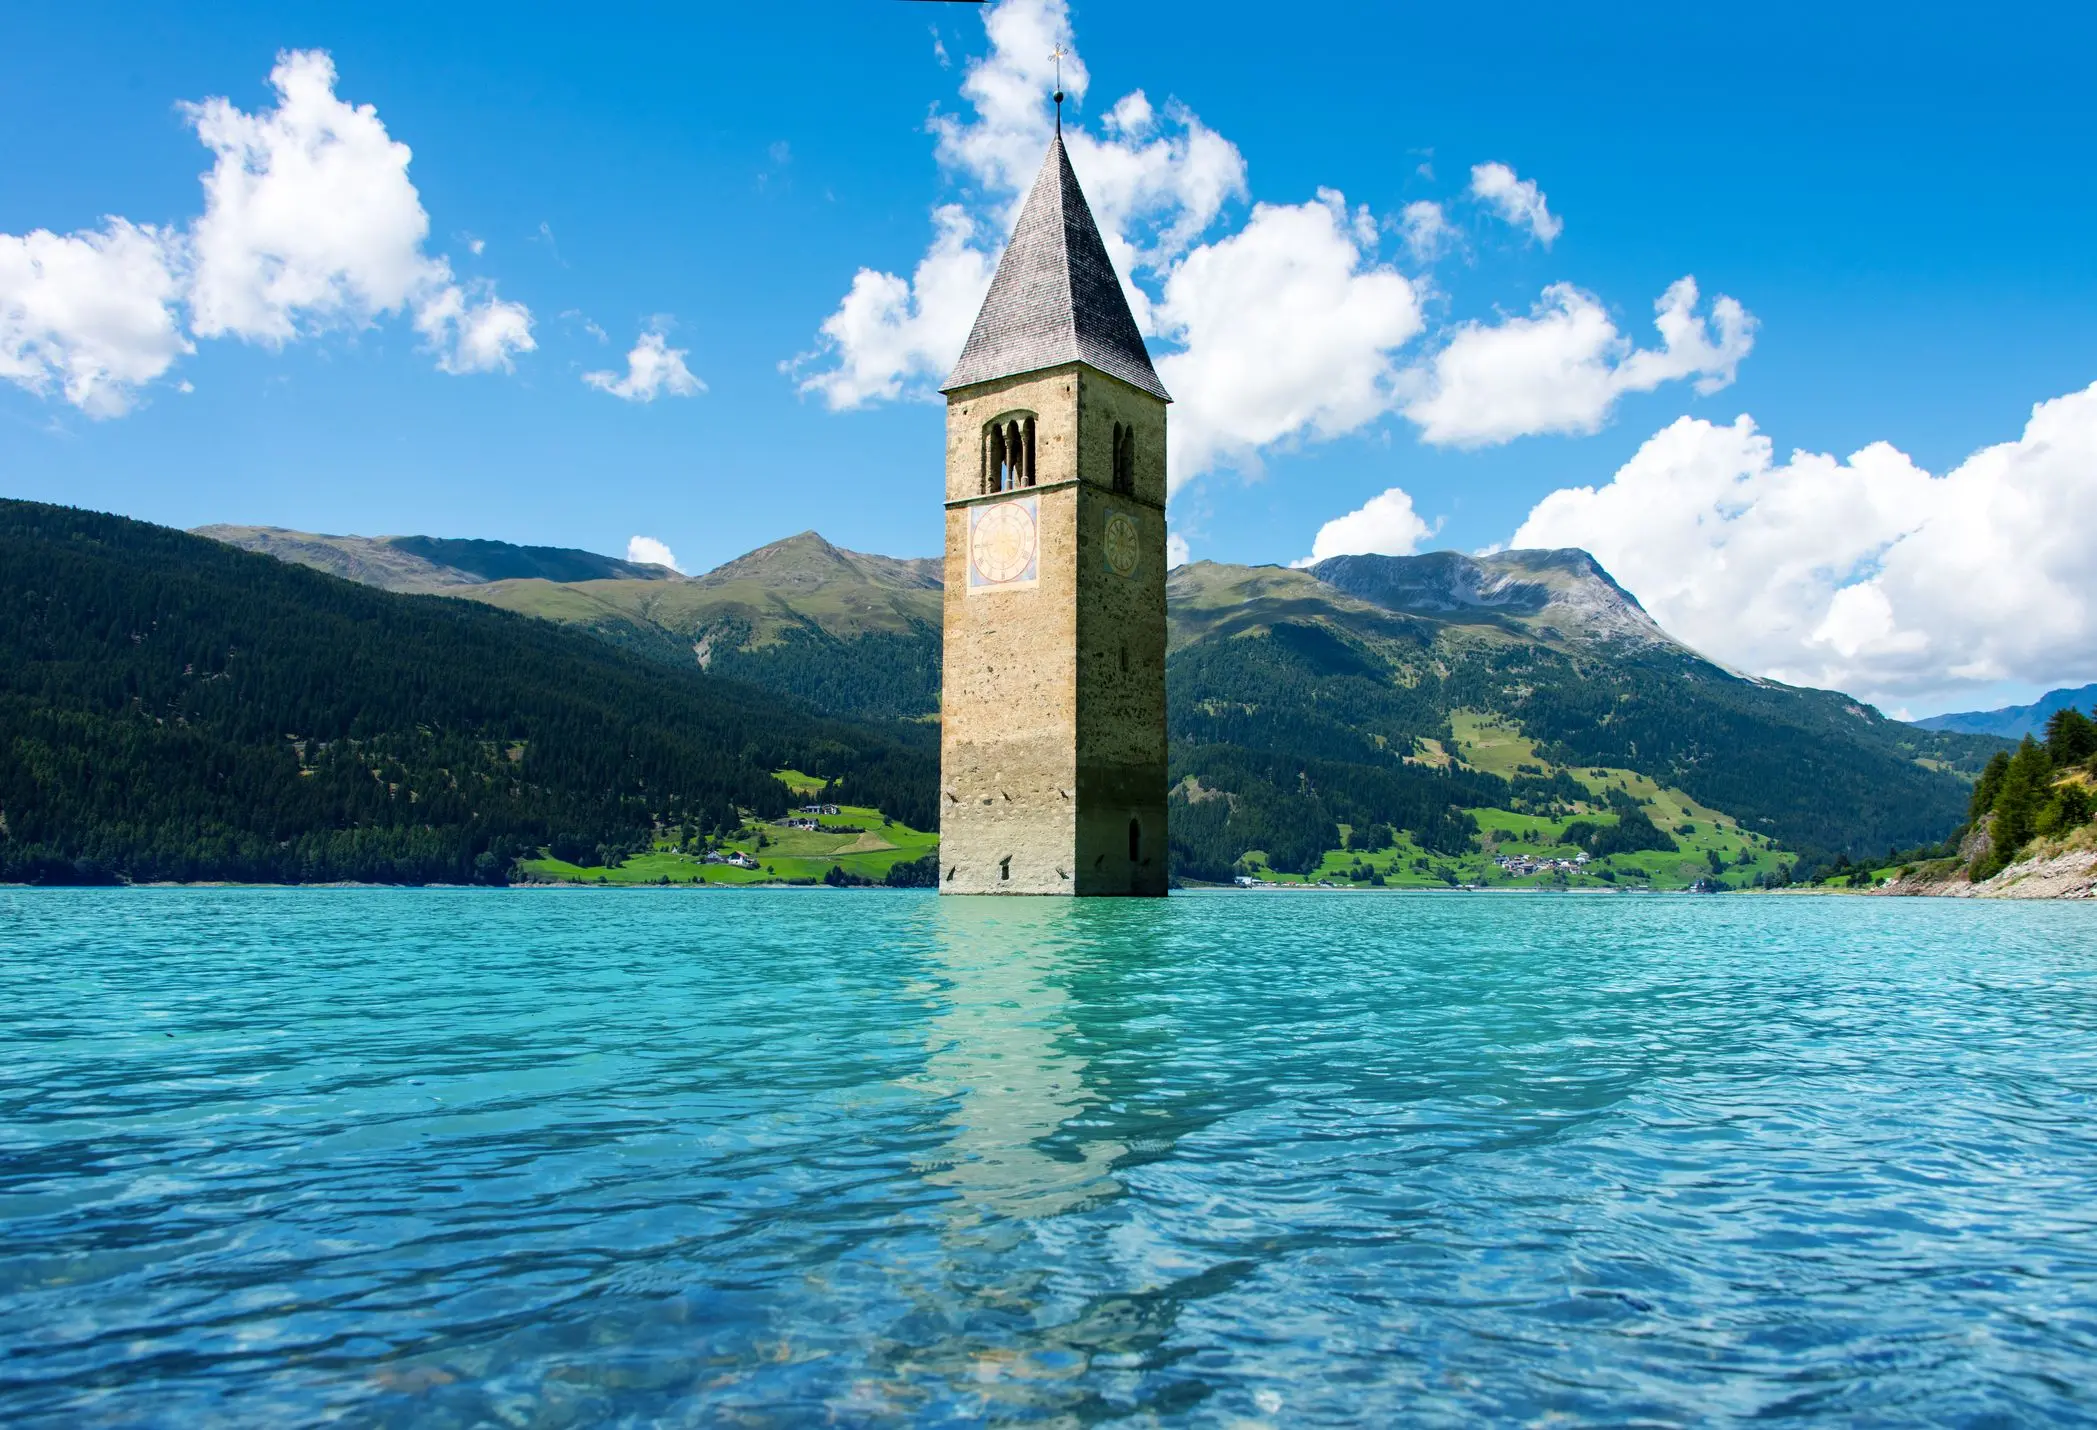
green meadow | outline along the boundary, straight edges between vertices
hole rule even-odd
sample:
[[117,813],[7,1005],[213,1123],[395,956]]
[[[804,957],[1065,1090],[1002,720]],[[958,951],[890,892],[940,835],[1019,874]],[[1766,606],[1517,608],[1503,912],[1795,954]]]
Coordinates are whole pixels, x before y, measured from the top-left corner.
[[[838,814],[819,817],[824,829],[809,831],[746,820],[742,828],[712,847],[719,854],[741,853],[758,862],[755,870],[704,861],[702,849],[680,846],[676,831],[659,831],[652,848],[612,866],[586,866],[543,857],[519,862],[524,875],[541,881],[602,885],[712,885],[739,886],[820,882],[833,869],[880,885],[895,864],[919,859],[937,850],[938,834],[919,831],[887,818],[878,808],[840,804]],[[826,782],[791,769],[775,774],[801,800],[817,803]]]
[[[1748,887],[1791,862],[1772,842],[1676,789],[1624,768],[1558,766],[1547,759],[1510,724],[1476,712],[1453,712],[1451,748],[1429,751],[1429,758],[1454,758],[1475,769],[1511,779],[1517,775],[1548,777],[1562,770],[1596,796],[1595,802],[1575,802],[1565,813],[1547,816],[1486,807],[1467,810],[1479,825],[1478,848],[1457,857],[1423,850],[1400,830],[1392,847],[1374,851],[1328,850],[1316,869],[1302,875],[1275,872],[1257,851],[1245,857],[1258,878],[1279,885],[1331,884],[1338,887],[1431,888],[1457,887],[1685,889],[1701,880],[1720,881],[1733,888]],[[1650,818],[1678,844],[1678,851],[1644,850],[1592,860],[1582,868],[1515,875],[1495,862],[1501,854],[1539,860],[1570,860],[1581,851],[1563,837],[1570,824],[1610,825],[1619,819],[1601,799],[1611,786],[1643,804]],[[1342,825],[1342,840],[1353,840],[1354,830]]]

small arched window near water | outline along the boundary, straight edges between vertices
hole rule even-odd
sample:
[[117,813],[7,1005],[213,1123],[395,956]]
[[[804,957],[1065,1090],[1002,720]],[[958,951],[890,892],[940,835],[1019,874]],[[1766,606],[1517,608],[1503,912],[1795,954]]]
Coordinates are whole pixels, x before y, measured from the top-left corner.
[[1134,463],[1134,431],[1132,426],[1116,422],[1113,428],[1112,463],[1112,487],[1116,492],[1128,494],[1133,492]]
[[1141,834],[1140,820],[1133,818],[1129,821],[1128,834],[1128,849],[1130,863],[1139,862]]
[[983,494],[1012,491],[1036,485],[1036,421],[1035,414],[1021,412],[1003,415],[986,425],[983,444],[983,472],[980,489]]

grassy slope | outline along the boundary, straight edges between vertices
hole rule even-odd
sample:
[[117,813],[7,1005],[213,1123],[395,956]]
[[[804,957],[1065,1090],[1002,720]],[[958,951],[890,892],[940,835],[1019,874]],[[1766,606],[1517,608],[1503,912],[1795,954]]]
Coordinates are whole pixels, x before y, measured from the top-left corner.
[[[1599,796],[1593,805],[1579,805],[1567,816],[1552,818],[1486,807],[1469,810],[1480,826],[1480,850],[1454,858],[1423,850],[1401,835],[1393,849],[1360,855],[1340,848],[1328,852],[1317,870],[1301,876],[1263,870],[1259,876],[1273,883],[1354,885],[1348,871],[1358,863],[1383,874],[1388,888],[1446,888],[1453,882],[1487,887],[1680,889],[1712,876],[1708,854],[1718,853],[1728,885],[1740,886],[1791,861],[1772,840],[1741,828],[1735,819],[1633,771],[1603,767],[1567,767],[1565,772]],[[1560,836],[1575,819],[1602,825],[1616,821],[1599,799],[1600,791],[1612,785],[1644,803],[1652,820],[1676,839],[1681,851],[1643,851],[1591,861],[1583,872],[1545,872],[1517,877],[1495,865],[1494,856],[1501,853],[1569,859],[1579,851]],[[1473,768],[1511,778],[1522,768],[1548,776],[1559,770],[1506,720],[1473,710],[1453,713],[1454,756]]]
[[390,591],[426,593],[509,578],[544,577],[554,581],[619,578],[661,582],[675,576],[667,568],[642,565],[572,548],[525,547],[496,541],[405,536],[371,538],[302,532],[271,527],[212,525],[194,529],[191,533]]
[[300,532],[278,528],[219,524],[195,528],[191,534],[309,567],[365,585],[396,592],[424,593],[475,582],[474,574],[437,563],[421,555],[398,549],[379,539]]
[[779,640],[785,631],[812,625],[842,639],[871,632],[908,633],[913,619],[938,624],[941,597],[937,591],[865,593],[848,589],[821,589],[784,598],[754,578],[709,584],[611,580],[565,584],[531,579],[449,588],[445,593],[548,619],[583,624],[614,621],[658,629],[674,637],[690,638],[729,618],[749,623],[751,645],[761,646]]
[[[841,804],[837,816],[823,816],[828,824],[859,826],[863,833],[832,833],[786,829],[753,823],[719,846],[720,852],[740,851],[760,861],[756,871],[705,862],[697,855],[679,850],[673,837],[659,836],[653,849],[613,867],[579,865],[548,858],[523,860],[519,868],[529,877],[548,881],[629,886],[671,884],[743,886],[819,880],[833,867],[880,884],[894,864],[918,859],[937,849],[938,836],[887,819],[878,808]],[[822,780],[791,769],[776,774],[795,796],[813,799],[825,788]],[[767,843],[758,846],[760,830]]]

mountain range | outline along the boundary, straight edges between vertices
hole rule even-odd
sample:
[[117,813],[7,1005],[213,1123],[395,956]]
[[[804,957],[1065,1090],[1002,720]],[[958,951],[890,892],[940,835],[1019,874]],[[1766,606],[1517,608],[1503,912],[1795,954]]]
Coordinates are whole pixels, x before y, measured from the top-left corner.
[[[1306,569],[1193,562],[1168,577],[1170,721],[1177,859],[1219,878],[1255,849],[1275,867],[1314,868],[1349,828],[1385,823],[1409,832],[1424,856],[1477,848],[1478,828],[1461,809],[1586,802],[1566,779],[1644,780],[1810,861],[1932,843],[1961,823],[1970,780],[2000,741],[1894,722],[1846,696],[1738,676],[1675,641],[1584,551],[1336,557]],[[848,552],[811,531],[765,546],[701,576],[598,574],[593,554],[395,537],[382,542],[382,562],[348,538],[215,526],[199,534],[370,582],[416,580],[414,587],[576,627],[646,660],[767,688],[823,716],[870,722],[931,721],[938,711],[941,563]],[[1526,755],[1496,775],[1472,756],[1487,725],[1521,742]],[[408,574],[406,558],[440,551],[442,571],[491,576],[477,581]]]
[[2050,718],[2063,709],[2073,709],[2089,714],[2097,714],[2097,683],[2073,689],[2055,689],[2029,705],[2003,707],[1988,711],[1947,713],[1913,722],[1919,727],[1928,730],[1958,732],[2016,740],[2042,732]]
[[538,579],[566,583],[599,579],[668,580],[679,574],[669,567],[631,562],[576,549],[521,546],[490,540],[395,536],[384,537],[334,536],[258,526],[215,525],[198,528],[193,534],[264,553],[380,589],[401,592],[428,592],[514,579]]

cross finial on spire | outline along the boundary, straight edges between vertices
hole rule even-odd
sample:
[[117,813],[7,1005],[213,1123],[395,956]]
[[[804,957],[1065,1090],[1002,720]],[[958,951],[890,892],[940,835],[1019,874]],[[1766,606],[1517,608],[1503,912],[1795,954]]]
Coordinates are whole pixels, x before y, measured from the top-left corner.
[[1069,53],[1058,41],[1049,57],[1055,64],[1055,87],[1053,98],[1056,108],[1056,132],[1060,135],[1061,125],[1061,105],[1065,97],[1060,78],[1060,61]]

